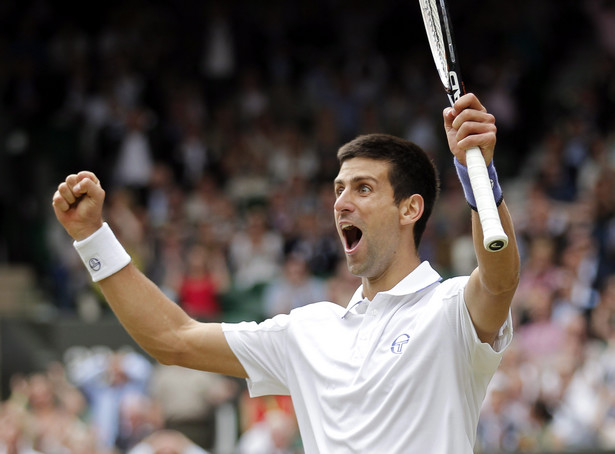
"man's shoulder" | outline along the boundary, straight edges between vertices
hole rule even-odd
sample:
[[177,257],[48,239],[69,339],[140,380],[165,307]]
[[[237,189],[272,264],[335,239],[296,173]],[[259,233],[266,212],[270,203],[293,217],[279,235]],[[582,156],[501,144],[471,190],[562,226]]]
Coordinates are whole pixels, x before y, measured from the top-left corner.
[[345,307],[335,303],[327,301],[322,301],[305,305],[294,309],[289,313],[292,318],[298,318],[302,319],[306,318],[325,317],[323,318],[333,317],[337,317],[341,318],[345,312]]
[[469,276],[456,276],[447,278],[441,281],[437,287],[432,295],[432,298],[438,298],[443,299],[448,298],[452,296],[458,295],[460,290],[464,289],[469,279]]
[[268,331],[284,331],[288,336],[292,337],[301,336],[306,333],[313,337],[315,331],[324,335],[323,331],[328,332],[337,332],[341,327],[345,308],[332,302],[323,301],[305,305],[292,310],[287,314],[280,314],[259,324],[262,329]]
[[291,310],[290,313],[282,313],[278,314],[259,322],[254,321],[234,323],[221,323],[224,332],[238,331],[247,332],[266,331],[270,332],[279,331],[287,331],[291,326],[300,327],[305,326],[311,322],[317,323],[326,320],[330,320],[341,319],[345,310],[343,307],[331,302],[323,301],[302,306]]
[[441,285],[443,285],[449,287],[460,287],[458,286],[464,287],[469,279],[470,276],[466,275],[462,276],[454,276],[446,278],[441,281]]

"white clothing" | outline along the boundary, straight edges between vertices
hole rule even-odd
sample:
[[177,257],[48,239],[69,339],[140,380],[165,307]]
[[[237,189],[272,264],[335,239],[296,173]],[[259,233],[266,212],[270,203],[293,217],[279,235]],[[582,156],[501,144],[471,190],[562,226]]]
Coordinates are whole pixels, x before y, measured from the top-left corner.
[[306,453],[389,453],[472,454],[480,409],[489,382],[500,362],[503,352],[512,339],[512,320],[510,314],[493,347],[479,340],[464,302],[463,291],[469,277],[458,277],[441,282],[441,277],[424,261],[420,266],[389,291],[378,293],[372,301],[362,298],[362,286],[357,290],[346,309],[333,303],[323,302],[308,305],[260,323],[222,324],[228,343],[248,373],[250,395],[291,394]]
[[149,184],[153,168],[153,160],[151,147],[146,135],[140,131],[131,131],[126,134],[121,144],[115,168],[115,176],[119,184],[126,185],[145,186]]

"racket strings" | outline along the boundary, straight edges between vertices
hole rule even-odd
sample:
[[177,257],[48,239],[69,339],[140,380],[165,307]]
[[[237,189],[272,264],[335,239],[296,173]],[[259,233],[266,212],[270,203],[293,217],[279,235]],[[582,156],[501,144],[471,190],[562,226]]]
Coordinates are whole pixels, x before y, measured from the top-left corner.
[[448,76],[448,64],[446,56],[446,46],[442,31],[440,13],[436,0],[419,0],[426,28],[429,44],[436,64],[437,70],[444,86],[448,89],[450,84]]

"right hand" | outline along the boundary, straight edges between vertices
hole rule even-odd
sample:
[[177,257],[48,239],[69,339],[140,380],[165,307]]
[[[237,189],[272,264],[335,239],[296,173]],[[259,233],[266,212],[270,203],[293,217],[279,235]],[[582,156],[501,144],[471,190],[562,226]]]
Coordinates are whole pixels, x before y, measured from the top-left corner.
[[94,173],[87,171],[82,171],[77,174],[71,174],[59,186],[53,197],[52,205],[57,218],[70,236],[77,241],[83,240],[98,230],[103,225],[102,210],[105,197],[105,192],[102,188],[99,180]]

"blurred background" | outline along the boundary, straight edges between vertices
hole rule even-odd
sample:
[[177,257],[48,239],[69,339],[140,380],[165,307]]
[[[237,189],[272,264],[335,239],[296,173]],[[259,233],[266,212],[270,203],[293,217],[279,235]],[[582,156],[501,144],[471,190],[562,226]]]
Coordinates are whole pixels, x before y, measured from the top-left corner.
[[[359,282],[347,273],[332,221],[332,178],[337,174],[336,148],[361,133],[386,132],[414,140],[430,153],[441,172],[442,194],[421,246],[421,255],[445,276],[469,272],[474,266],[468,210],[444,140],[441,113],[447,103],[430,54],[417,2],[393,0],[232,1],[129,1],[81,2],[4,0],[0,8],[0,451],[19,444],[22,452],[103,454],[128,453],[302,453],[291,404],[286,397],[247,399],[243,381],[156,364],[129,339],[91,283],[67,236],[52,216],[51,198],[58,184],[69,174],[85,169],[95,171],[107,192],[105,217],[140,268],[193,317],[203,320],[258,320],[325,298],[344,306]],[[516,224],[524,271],[513,307],[516,336],[492,382],[481,415],[476,453],[615,451],[615,2],[602,0],[518,1],[456,0],[450,5],[466,85],[497,118],[498,144],[495,163]]]

